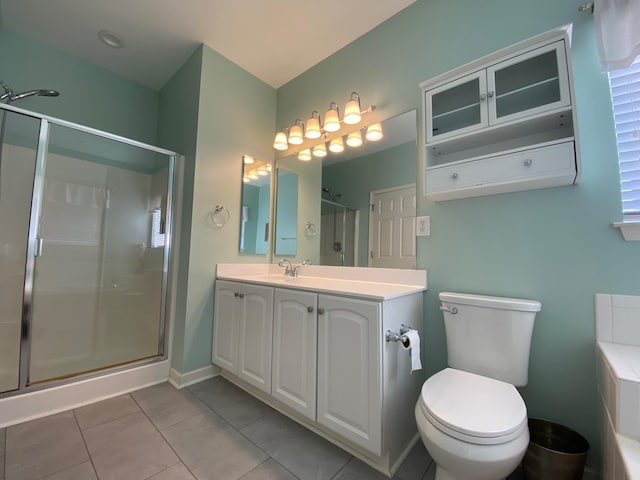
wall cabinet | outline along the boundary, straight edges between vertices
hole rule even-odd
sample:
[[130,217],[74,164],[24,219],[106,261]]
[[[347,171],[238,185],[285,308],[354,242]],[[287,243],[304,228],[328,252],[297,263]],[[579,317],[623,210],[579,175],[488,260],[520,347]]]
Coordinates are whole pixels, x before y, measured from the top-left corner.
[[[566,30],[558,30],[537,37],[488,56],[423,83],[425,130],[425,194],[433,200],[443,200],[570,184],[576,182],[579,172],[579,157],[576,151],[572,84],[569,63],[569,39]],[[515,175],[511,174],[528,150],[535,150],[536,159],[525,158],[529,163]],[[558,163],[557,168],[544,167],[545,173],[541,175],[537,167],[547,160]],[[502,166],[512,170],[509,174],[503,171]],[[560,144],[564,144],[562,148],[548,148]],[[570,164],[571,172],[566,171],[566,164]],[[443,177],[448,177],[448,182],[439,181]],[[514,160],[505,158],[513,154]]]
[[417,438],[413,409],[422,384],[422,374],[411,374],[409,353],[398,343],[384,341],[386,329],[399,332],[402,324],[421,332],[422,316],[422,292],[379,301],[316,292],[293,288],[276,288],[222,280],[216,280],[214,315],[213,363],[221,367],[225,376],[262,400],[326,437],[383,472],[391,474],[398,466]]
[[273,323],[273,301],[274,289],[270,287],[222,281],[217,281],[215,292],[212,362],[233,373],[246,382],[263,391],[271,393],[271,384],[272,333]]

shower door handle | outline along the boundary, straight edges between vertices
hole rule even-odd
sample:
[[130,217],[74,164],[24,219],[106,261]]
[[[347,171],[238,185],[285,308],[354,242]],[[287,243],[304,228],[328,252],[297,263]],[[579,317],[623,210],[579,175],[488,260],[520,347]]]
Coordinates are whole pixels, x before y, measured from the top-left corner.
[[44,239],[42,238],[36,238],[35,252],[34,256],[37,257],[42,256],[43,252],[43,245]]

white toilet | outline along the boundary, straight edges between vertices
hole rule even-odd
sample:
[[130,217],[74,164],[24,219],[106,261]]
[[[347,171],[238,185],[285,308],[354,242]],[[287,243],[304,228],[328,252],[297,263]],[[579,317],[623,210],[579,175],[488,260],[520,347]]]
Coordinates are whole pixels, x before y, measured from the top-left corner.
[[415,416],[422,441],[437,465],[436,480],[494,480],[503,479],[515,470],[523,457],[529,442],[526,407],[515,386],[527,385],[530,343],[536,313],[542,308],[540,302],[528,300],[442,292],[439,296],[444,314],[449,367],[430,377],[424,384],[415,408]]

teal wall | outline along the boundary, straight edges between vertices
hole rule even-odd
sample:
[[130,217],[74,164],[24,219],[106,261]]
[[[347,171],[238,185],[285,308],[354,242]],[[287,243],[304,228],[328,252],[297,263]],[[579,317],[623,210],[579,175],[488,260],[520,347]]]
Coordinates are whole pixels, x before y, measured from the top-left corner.
[[[272,88],[208,47],[203,46],[198,110],[196,160],[194,172],[187,281],[179,287],[186,290],[186,308],[183,317],[176,322],[184,321],[184,346],[181,372],[187,372],[210,365],[213,309],[213,286],[216,263],[252,263],[267,262],[267,257],[239,255],[242,156],[246,154],[265,161],[273,161],[272,145],[275,122],[276,90]],[[230,221],[222,228],[215,228],[209,220],[209,211],[217,204],[225,206],[230,212]]]
[[[430,375],[446,365],[446,350],[442,316],[438,309],[438,292],[446,290],[539,299],[543,307],[536,321],[531,352],[529,385],[521,390],[531,416],[543,417],[565,424],[586,436],[592,445],[591,463],[598,451],[597,404],[594,351],[594,292],[640,295],[640,268],[629,268],[640,255],[640,244],[625,242],[610,223],[622,219],[615,142],[606,74],[599,73],[592,15],[576,12],[580,1],[541,0],[537,2],[495,0],[481,7],[473,0],[420,0],[278,90],[278,124],[286,125],[333,100],[345,101],[349,92],[356,89],[365,103],[376,103],[387,117],[422,105],[418,83],[501,48],[562,25],[573,22],[572,56],[583,172],[579,185],[436,203],[418,197],[419,214],[431,216],[431,237],[418,238],[418,266],[427,270],[429,287],[425,296],[424,345],[425,375]],[[422,189],[422,158],[418,165],[418,190]]]
[[51,89],[60,91],[60,97],[30,97],[16,102],[12,105],[120,135],[150,144],[157,144],[157,125],[159,102],[158,92],[119,76],[105,69],[71,56],[58,50],[5,29],[0,30],[0,76],[16,93],[38,89]]
[[175,316],[173,338],[172,367],[181,372],[183,372],[185,323],[189,274],[189,251],[191,236],[191,216],[193,208],[193,182],[195,170],[197,143],[197,132],[202,61],[202,47],[199,47],[160,91],[160,103],[158,125],[158,134],[159,144],[184,156],[181,167],[182,175],[182,190],[178,195],[181,206],[176,217],[176,229],[173,246],[179,253],[174,314]]
[[279,256],[290,256],[297,254],[297,245],[300,240],[298,233],[300,230],[298,227],[298,199],[299,183],[297,174],[279,167],[277,173],[276,224],[275,238],[274,242],[275,246],[274,253]]
[[336,201],[360,212],[359,218],[358,258],[357,266],[368,266],[368,243],[370,203],[370,192],[383,189],[411,184],[416,182],[416,142],[409,142],[382,151],[345,162],[341,162],[322,168],[322,186],[328,188],[332,194],[340,193],[341,197]]

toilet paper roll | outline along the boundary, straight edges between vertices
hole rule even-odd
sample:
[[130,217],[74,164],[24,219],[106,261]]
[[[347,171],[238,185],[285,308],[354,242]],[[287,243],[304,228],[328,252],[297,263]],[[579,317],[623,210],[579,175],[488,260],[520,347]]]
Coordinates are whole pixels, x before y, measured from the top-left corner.
[[412,329],[407,332],[401,336],[401,340],[404,350],[410,350],[411,368],[411,372],[422,369],[421,361],[420,348],[420,339],[418,331]]

